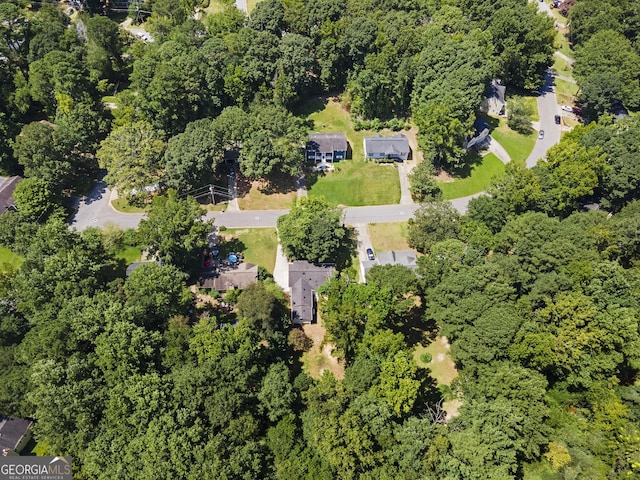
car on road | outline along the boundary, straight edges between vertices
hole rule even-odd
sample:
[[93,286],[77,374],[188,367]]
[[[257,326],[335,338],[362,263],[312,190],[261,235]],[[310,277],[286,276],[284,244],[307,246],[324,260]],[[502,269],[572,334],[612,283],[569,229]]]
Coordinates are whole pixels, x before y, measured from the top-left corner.
[[544,137],[544,130],[540,130],[538,135],[538,139],[543,139]]
[[560,115],[555,115],[554,119],[556,124],[561,124],[561,119]]
[[366,251],[368,258],[368,259],[372,261],[375,260],[375,256],[373,251],[372,248],[367,248]]
[[560,108],[563,110],[569,112],[573,112],[573,107],[565,105],[564,105]]

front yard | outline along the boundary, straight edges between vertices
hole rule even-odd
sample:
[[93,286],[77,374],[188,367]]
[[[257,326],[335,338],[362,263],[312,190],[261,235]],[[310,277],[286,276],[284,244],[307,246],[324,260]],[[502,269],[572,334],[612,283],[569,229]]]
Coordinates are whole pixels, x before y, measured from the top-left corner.
[[408,226],[406,222],[395,222],[391,223],[373,223],[369,225],[369,235],[373,248],[376,252],[396,250],[394,251],[408,250],[409,246],[407,242],[407,230]]
[[293,187],[294,183],[294,179],[290,177],[286,177],[281,185],[268,184],[264,181],[246,182],[246,187],[239,187],[240,192],[238,200],[240,208],[243,210],[287,209],[291,207],[292,202],[296,196],[296,192]]
[[501,145],[507,151],[513,162],[523,164],[533,149],[537,138],[537,132],[533,131],[528,135],[524,135],[513,130],[508,127],[506,118],[500,118],[498,127],[491,131],[491,137]]
[[306,177],[308,193],[310,196],[323,197],[330,203],[334,205],[357,206],[398,204],[400,199],[400,183],[397,169],[392,165],[381,165],[360,159],[342,161],[336,164],[335,171],[322,174],[315,172],[308,173]]
[[439,181],[437,182],[442,191],[444,200],[450,200],[475,194],[486,190],[495,176],[503,172],[506,167],[494,154],[490,153],[482,157],[482,161],[471,166],[470,174],[462,178],[456,178],[452,181]]
[[227,252],[225,247],[228,247],[229,251],[237,251],[242,253],[246,262],[256,264],[263,267],[272,274],[273,272],[276,258],[277,242],[277,236],[275,228],[246,228],[242,229],[230,229],[220,232],[220,236],[224,239],[226,246],[221,241],[221,254],[225,255]]

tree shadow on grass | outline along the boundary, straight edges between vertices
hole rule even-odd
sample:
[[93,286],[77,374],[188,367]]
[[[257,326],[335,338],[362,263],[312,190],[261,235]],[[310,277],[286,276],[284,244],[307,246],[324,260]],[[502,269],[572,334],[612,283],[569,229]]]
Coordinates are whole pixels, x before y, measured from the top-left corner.
[[289,193],[295,190],[295,178],[292,176],[284,174],[278,174],[269,177],[266,183],[260,186],[259,191],[265,195],[280,194],[284,194]]
[[425,319],[424,314],[425,312],[424,307],[413,307],[410,311],[404,318],[404,323],[395,329],[397,332],[402,333],[408,346],[413,348],[418,344],[429,344],[436,338],[438,329],[437,324],[431,319]]
[[458,168],[454,168],[446,170],[445,171],[457,179],[462,179],[466,178],[470,176],[473,170],[473,168],[481,164],[483,157],[477,153],[470,150],[465,156],[462,166]]
[[227,239],[220,238],[219,243],[220,257],[225,258],[231,253],[243,252],[246,248],[246,245],[240,240],[234,237]]
[[305,182],[307,189],[311,188],[315,184],[316,184],[319,178],[326,176],[326,173],[323,171],[318,171],[314,170],[311,166],[305,168],[304,176],[305,174]]
[[347,236],[341,246],[336,253],[335,262],[336,268],[340,271],[353,266],[353,258],[357,253],[357,239],[355,229],[351,227],[344,227],[347,231]]
[[320,112],[325,109],[329,97],[325,96],[311,98],[311,99],[303,103],[296,108],[295,114],[298,116],[306,117],[314,113]]

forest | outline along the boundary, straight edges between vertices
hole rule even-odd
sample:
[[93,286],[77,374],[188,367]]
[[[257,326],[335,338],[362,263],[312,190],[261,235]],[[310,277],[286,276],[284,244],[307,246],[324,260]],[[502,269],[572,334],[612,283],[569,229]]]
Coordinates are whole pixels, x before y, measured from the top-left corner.
[[[451,168],[467,161],[461,145],[470,133],[489,80],[497,77],[516,91],[538,91],[553,53],[553,22],[525,0],[262,0],[248,18],[231,5],[196,19],[192,1],[150,0],[144,6],[153,43],[129,35],[94,2],[72,21],[56,3],[0,2],[0,171],[23,176],[14,194],[18,211],[0,214],[0,245],[24,258],[20,266],[0,265],[0,414],[35,419],[34,435],[42,454],[73,456],[74,478],[83,479],[461,479],[624,479],[640,477],[640,205],[637,198],[640,179],[640,81],[638,2],[579,0],[569,16],[576,53],[575,74],[588,123],[574,128],[532,170],[512,164],[462,215],[442,201],[423,205],[408,225],[408,244],[420,253],[417,272],[400,266],[373,268],[363,284],[346,267],[321,288],[319,308],[328,336],[345,368],[343,379],[326,372],[316,379],[304,371],[300,358],[309,340],[290,324],[289,301],[268,275],[236,297],[234,313],[199,305],[186,284],[211,227],[195,199],[185,196],[224,168],[224,151],[238,151],[241,174],[251,179],[298,172],[309,127],[297,109],[309,97],[339,91],[354,120],[411,121],[419,128],[419,145],[432,167]],[[138,231],[70,230],[67,221],[72,196],[85,194],[99,170],[134,203],[137,191],[160,182],[170,187],[169,194],[155,197]],[[447,336],[459,376],[444,388],[413,357],[417,342]],[[126,263],[116,255],[123,245],[136,245],[164,262],[146,264],[125,276]],[[322,226],[338,247],[349,238],[332,211]],[[618,120],[608,113],[621,101],[633,115]],[[446,416],[442,404],[455,399],[461,404],[457,416]],[[331,261],[333,252],[295,252]],[[295,224],[280,223],[296,235]],[[328,206],[308,202],[325,213]]]

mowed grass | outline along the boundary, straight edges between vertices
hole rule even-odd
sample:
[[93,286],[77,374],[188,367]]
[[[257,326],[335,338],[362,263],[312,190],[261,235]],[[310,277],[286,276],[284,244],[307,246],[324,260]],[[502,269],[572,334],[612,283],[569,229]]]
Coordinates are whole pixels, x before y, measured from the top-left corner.
[[555,48],[562,53],[570,58],[574,58],[574,53],[571,47],[571,45],[566,35],[561,31],[557,30],[554,43]]
[[249,263],[253,263],[263,267],[271,273],[273,273],[276,257],[277,243],[277,236],[275,228],[246,228],[244,229],[228,229],[221,233],[225,240],[236,239],[243,245],[241,250],[245,261]]
[[356,206],[398,204],[400,199],[400,185],[398,171],[393,165],[381,165],[363,160],[344,160],[336,165],[336,170],[322,175],[314,173],[307,175],[307,187],[309,196],[323,197],[330,203],[334,205]]
[[[434,341],[427,346],[419,344],[416,347],[413,354],[414,359],[418,366],[425,368],[429,368],[432,377],[437,381],[438,385],[450,385],[453,380],[459,375],[454,363],[448,355],[448,341],[443,337],[437,337]],[[431,362],[425,364],[419,357],[425,352],[429,352],[432,357]]]
[[451,182],[438,181],[438,185],[441,189],[443,194],[443,199],[448,200],[467,196],[484,191],[490,184],[492,178],[504,171],[504,165],[494,154],[490,153],[482,157],[482,162],[471,167],[471,172],[466,178],[458,178]]
[[253,11],[260,0],[247,0],[247,7],[249,15],[252,11]]
[[242,210],[256,210],[279,209],[286,209],[291,207],[293,200],[297,197],[297,193],[294,189],[287,192],[270,192],[265,190],[259,182],[252,182],[251,188],[248,193],[244,194],[238,199],[239,205]]
[[573,78],[573,69],[569,62],[562,58],[554,54],[554,60],[553,69],[556,74],[566,77]]
[[536,132],[526,135],[521,134],[509,128],[506,119],[500,118],[498,127],[494,129],[491,133],[492,138],[494,139],[507,150],[513,162],[520,163],[524,162],[533,149],[536,141]]
[[[314,179],[314,174],[308,175],[307,184],[309,195],[325,197],[331,204],[353,206],[395,204],[399,203],[400,197],[400,184],[397,169],[390,165],[379,165],[373,162],[364,161],[363,137],[375,135],[376,131],[354,131],[349,114],[335,98],[326,99],[317,97],[303,105],[299,114],[306,117],[313,122],[313,132],[345,132],[352,149],[352,159],[337,162],[335,172],[328,172],[324,175],[319,175]],[[392,131],[383,131],[383,134],[392,134]]]
[[124,260],[127,265],[135,262],[139,262],[141,259],[142,253],[140,249],[136,247],[130,246],[125,246],[116,252],[116,258],[120,258]]
[[144,213],[146,210],[142,208],[131,205],[123,198],[117,198],[111,202],[111,204],[115,210],[125,213]]
[[530,108],[533,113],[531,117],[531,120],[535,122],[539,121],[539,116],[537,98],[536,96],[526,95],[528,96],[522,96],[523,102]]
[[560,79],[556,78],[555,81],[555,90],[558,104],[565,105],[573,105],[574,101],[579,89],[578,85],[570,83]]
[[407,232],[408,224],[405,222],[395,222],[391,223],[374,223],[369,225],[369,234],[373,247],[376,252],[382,251],[399,250],[408,250],[409,246],[407,242]]
[[16,270],[21,266],[24,260],[21,256],[16,254],[9,249],[5,247],[0,246],[0,271]]

